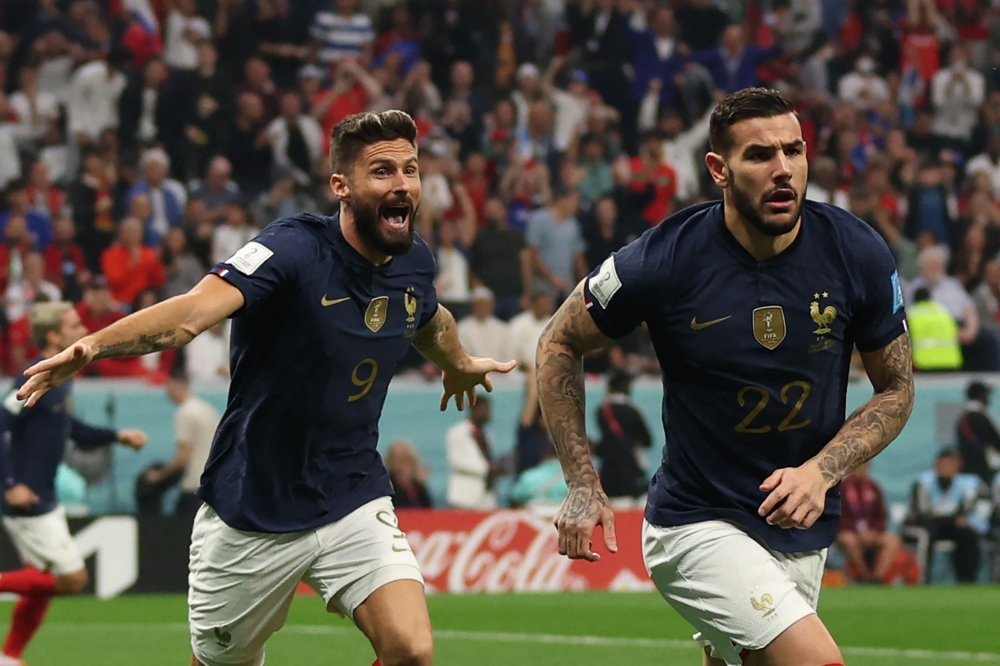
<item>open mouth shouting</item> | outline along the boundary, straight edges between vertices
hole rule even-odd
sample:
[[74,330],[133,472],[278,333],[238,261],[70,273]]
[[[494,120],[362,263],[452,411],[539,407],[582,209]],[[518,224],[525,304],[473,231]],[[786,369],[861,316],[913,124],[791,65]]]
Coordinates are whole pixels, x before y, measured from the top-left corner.
[[765,196],[764,202],[769,212],[776,214],[789,213],[796,202],[796,194],[794,190],[790,188],[780,188]]
[[407,230],[411,220],[412,208],[408,203],[394,203],[381,206],[379,210],[379,216],[383,224],[392,232],[404,232]]

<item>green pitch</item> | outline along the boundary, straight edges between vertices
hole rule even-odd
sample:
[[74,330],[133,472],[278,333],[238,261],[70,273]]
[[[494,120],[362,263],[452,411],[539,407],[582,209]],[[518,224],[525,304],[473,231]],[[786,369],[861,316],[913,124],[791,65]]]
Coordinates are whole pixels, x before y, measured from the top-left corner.
[[[546,594],[434,596],[429,599],[436,632],[436,663],[440,666],[578,666],[582,663],[630,666],[700,665],[699,651],[688,640],[691,630],[657,595],[644,593],[562,593]],[[844,650],[848,666],[948,666],[972,663],[1000,663],[1000,586],[973,587],[855,588],[825,590],[821,602],[821,615]],[[24,657],[30,666],[98,665],[103,666],[187,666],[189,658],[185,602],[182,596],[131,596],[103,602],[89,598],[55,600],[46,621]],[[268,642],[268,665],[319,665],[370,666],[374,656],[363,636],[346,620],[325,613],[317,597],[302,597],[295,600],[287,626]],[[5,603],[0,613],[8,617],[11,605]]]

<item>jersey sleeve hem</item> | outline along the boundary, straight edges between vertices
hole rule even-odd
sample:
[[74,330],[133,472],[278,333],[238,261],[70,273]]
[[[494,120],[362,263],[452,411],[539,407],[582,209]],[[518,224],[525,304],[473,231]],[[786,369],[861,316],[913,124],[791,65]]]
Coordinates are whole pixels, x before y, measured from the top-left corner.
[[863,353],[867,353],[883,349],[908,330],[904,323],[901,322],[896,324],[885,333],[877,337],[865,344],[856,343],[859,352]]

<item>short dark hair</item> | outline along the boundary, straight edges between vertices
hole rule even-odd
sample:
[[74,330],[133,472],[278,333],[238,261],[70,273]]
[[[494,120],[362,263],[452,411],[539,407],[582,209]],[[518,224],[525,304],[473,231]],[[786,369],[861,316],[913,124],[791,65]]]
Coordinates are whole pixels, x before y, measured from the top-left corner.
[[416,147],[417,127],[411,116],[403,111],[395,110],[388,110],[380,112],[365,112],[348,116],[336,125],[331,135],[331,165],[334,173],[347,174],[354,162],[365,147],[379,142],[405,139]]
[[913,299],[915,303],[927,301],[931,300],[931,291],[926,287],[919,287],[914,291]]
[[777,90],[758,87],[737,90],[726,96],[712,112],[710,120],[710,144],[713,152],[724,154],[733,148],[733,143],[730,128],[737,123],[745,120],[757,118],[767,118],[796,113],[793,104]]

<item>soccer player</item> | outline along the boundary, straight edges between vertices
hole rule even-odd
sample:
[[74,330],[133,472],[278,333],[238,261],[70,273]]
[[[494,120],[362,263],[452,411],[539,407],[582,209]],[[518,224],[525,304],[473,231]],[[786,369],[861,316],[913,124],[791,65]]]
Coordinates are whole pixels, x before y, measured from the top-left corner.
[[[706,164],[725,198],[682,210],[610,257],[583,281],[557,312],[538,343],[537,372],[541,405],[561,458],[570,493],[556,517],[561,554],[595,561],[590,538],[600,523],[608,550],[617,551],[613,515],[593,465],[585,432],[582,355],[647,323],[663,371],[665,448],[661,465],[650,484],[642,536],[644,561],[661,595],[696,628],[709,665],[821,666],[842,664],[841,652],[815,613],[827,549],[835,537],[840,510],[838,481],[889,444],[902,429],[913,406],[911,352],[899,282],[890,251],[875,231],[855,217],[829,205],[806,201],[807,162],[800,124],[791,103],[774,91],[748,88],[725,97],[712,114]],[[860,349],[874,396],[845,420],[846,391],[852,347]]]
[[229,259],[216,265],[192,291],[131,315],[34,368],[19,394],[29,404],[93,360],[179,347],[224,318],[232,316],[230,397],[197,493],[205,503],[195,518],[190,555],[189,621],[194,665],[262,665],[266,639],[283,625],[298,582],[305,581],[322,596],[328,610],[349,616],[368,638],[384,666],[425,666],[432,663],[432,636],[420,569],[394,514],[389,476],[376,450],[378,422],[391,376],[411,345],[443,370],[442,410],[453,396],[459,411],[474,400],[477,385],[492,390],[488,372],[510,372],[515,363],[467,356],[459,343],[453,316],[436,302],[433,253],[413,232],[420,193],[415,121],[405,113],[395,110],[349,116],[331,134],[332,190],[341,203],[339,213],[327,218],[304,215],[275,221]]
[[[87,585],[88,577],[84,562],[70,534],[64,510],[58,502],[55,489],[57,468],[64,455],[67,436],[80,448],[95,448],[117,442],[138,450],[147,442],[147,435],[140,430],[115,430],[87,425],[72,415],[71,383],[65,383],[44,395],[32,410],[24,410],[15,393],[27,379],[21,374],[0,408],[0,437],[9,433],[9,442],[0,442],[0,471],[4,483],[0,502],[4,525],[26,568],[0,573],[0,591],[21,595],[14,608],[11,626],[0,655],[0,666],[17,666],[25,648],[44,618],[52,596],[78,594]],[[34,304],[29,313],[32,337],[43,358],[51,358],[72,345],[88,332],[70,302],[43,302]]]

